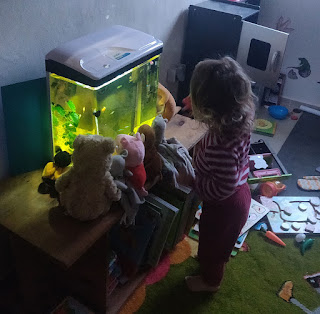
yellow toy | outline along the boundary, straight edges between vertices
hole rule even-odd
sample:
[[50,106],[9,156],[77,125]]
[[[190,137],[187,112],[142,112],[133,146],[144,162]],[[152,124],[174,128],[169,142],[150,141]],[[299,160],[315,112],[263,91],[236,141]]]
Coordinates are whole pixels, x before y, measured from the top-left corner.
[[56,154],[54,158],[54,162],[48,162],[45,167],[42,173],[42,178],[43,182],[39,185],[38,190],[39,193],[44,194],[50,194],[51,197],[57,197],[58,194],[55,189],[55,181],[64,173],[69,169],[68,165],[71,163],[71,156],[68,152],[62,151],[61,151]]

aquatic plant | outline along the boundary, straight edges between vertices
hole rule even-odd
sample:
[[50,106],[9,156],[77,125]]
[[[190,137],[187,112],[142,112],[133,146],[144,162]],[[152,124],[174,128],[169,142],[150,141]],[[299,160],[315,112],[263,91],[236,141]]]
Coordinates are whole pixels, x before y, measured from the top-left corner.
[[[73,150],[73,142],[77,135],[77,129],[79,122],[80,118],[80,114],[76,114],[76,108],[73,102],[69,100],[69,101],[66,102],[69,108],[69,110],[65,110],[60,104],[56,104],[52,103],[52,119],[53,127],[55,128],[59,125],[59,121],[58,117],[60,118],[61,116],[62,125],[64,132],[62,136],[65,142],[64,143],[65,145],[70,147],[71,150]],[[53,114],[57,112],[57,115]],[[55,136],[55,140],[57,139]]]

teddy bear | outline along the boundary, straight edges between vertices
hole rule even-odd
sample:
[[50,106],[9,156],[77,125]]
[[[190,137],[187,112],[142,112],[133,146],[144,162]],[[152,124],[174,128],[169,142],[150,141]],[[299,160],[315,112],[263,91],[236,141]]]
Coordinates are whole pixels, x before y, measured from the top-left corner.
[[60,176],[56,181],[55,186],[56,190],[60,193],[60,203],[69,215],[75,218],[83,221],[92,220],[107,213],[110,208],[113,201],[119,201],[121,196],[121,192],[118,188],[111,175],[110,170],[112,159],[112,154],[115,148],[114,140],[110,138],[97,135],[78,135],[73,143],[74,147],[74,151],[72,156],[73,164],[69,171]]
[[124,149],[119,155],[112,155],[112,163],[111,167],[110,172],[113,177],[115,182],[122,193],[120,201],[121,206],[124,210],[124,213],[121,219],[120,223],[128,226],[135,223],[135,217],[139,209],[140,204],[144,203],[144,199],[140,197],[135,190],[128,181],[128,178],[132,176],[132,172],[125,168],[125,160],[128,155],[128,151]]
[[128,151],[128,155],[125,160],[125,165],[128,170],[132,172],[132,176],[128,178],[129,181],[135,189],[140,197],[144,197],[148,195],[148,193],[144,187],[146,180],[146,173],[143,162],[145,154],[145,150],[143,142],[140,133],[135,133],[137,135],[133,136],[122,134],[117,135],[116,139],[117,151],[118,153],[125,149]]
[[138,132],[141,134],[144,134],[145,140],[144,142],[145,150],[144,164],[146,172],[147,178],[145,185],[145,189],[149,190],[154,184],[162,179],[162,172],[161,174],[162,166],[162,160],[155,146],[155,132],[153,128],[146,124],[143,125],[138,128]]

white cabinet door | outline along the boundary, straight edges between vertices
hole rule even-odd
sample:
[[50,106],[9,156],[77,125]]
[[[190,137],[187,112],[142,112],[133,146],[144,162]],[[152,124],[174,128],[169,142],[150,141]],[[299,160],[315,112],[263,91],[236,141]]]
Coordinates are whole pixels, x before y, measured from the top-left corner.
[[273,88],[277,83],[279,76],[282,62],[289,34],[245,21],[243,21],[242,29],[238,49],[237,60],[245,70],[251,79],[253,81],[266,87]]

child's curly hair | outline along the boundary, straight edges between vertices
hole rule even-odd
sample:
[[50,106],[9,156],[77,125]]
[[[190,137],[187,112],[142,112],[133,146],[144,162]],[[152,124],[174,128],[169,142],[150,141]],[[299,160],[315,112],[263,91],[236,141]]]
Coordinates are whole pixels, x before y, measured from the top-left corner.
[[228,138],[237,137],[252,130],[253,124],[255,107],[254,102],[255,97],[252,91],[250,80],[241,67],[236,61],[229,57],[225,57],[219,60],[214,60],[210,59],[198,63],[191,78],[190,89],[193,113],[195,118],[200,121],[205,123],[214,134],[221,138]]

